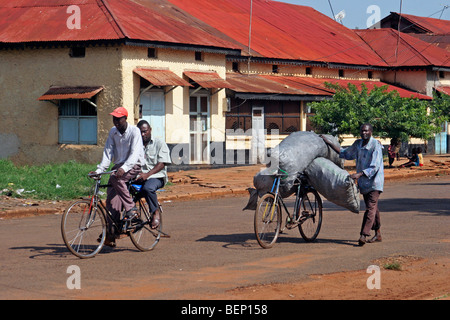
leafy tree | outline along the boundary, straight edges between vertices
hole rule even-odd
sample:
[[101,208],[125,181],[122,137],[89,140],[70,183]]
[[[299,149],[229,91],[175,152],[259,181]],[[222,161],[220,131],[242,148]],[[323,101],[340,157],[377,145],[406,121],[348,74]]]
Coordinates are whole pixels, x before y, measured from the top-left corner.
[[[332,89],[336,92],[332,99],[313,103],[312,107],[315,113],[311,120],[313,126],[322,133],[330,133],[334,135],[351,134],[359,137],[360,124],[369,122],[373,125],[374,135],[383,138],[394,138],[404,141],[409,141],[410,137],[420,138],[425,140],[432,138],[434,134],[440,131],[440,124],[443,118],[444,106],[448,107],[448,100],[430,106],[430,102],[412,98],[401,98],[397,91],[387,92],[387,86],[374,87],[371,91],[363,84],[360,91],[355,85],[349,83],[347,88],[336,84],[326,83],[327,87]],[[436,108],[437,113],[429,113],[429,107]]]

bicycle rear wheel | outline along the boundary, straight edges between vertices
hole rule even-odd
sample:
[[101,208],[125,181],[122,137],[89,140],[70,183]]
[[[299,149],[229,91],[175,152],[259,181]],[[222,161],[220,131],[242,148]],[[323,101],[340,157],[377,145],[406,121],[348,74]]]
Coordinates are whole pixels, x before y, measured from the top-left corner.
[[68,207],[62,217],[61,224],[61,232],[65,244],[71,253],[80,258],[90,258],[95,256],[102,249],[106,235],[106,224],[104,214],[96,207],[92,208],[90,201],[86,200],[81,200],[73,203]]
[[320,231],[322,222],[322,201],[317,191],[313,190],[308,190],[303,196],[300,205],[299,209],[300,219],[300,223],[298,227],[301,235],[305,241],[310,242],[314,241],[317,237]]
[[151,229],[152,214],[151,216],[148,206],[146,202],[141,200],[136,203],[138,210],[138,217],[132,220],[132,229],[129,233],[132,242],[138,250],[143,251],[149,251],[153,249],[158,243],[161,237],[162,227],[162,208],[163,207],[159,206],[160,212],[160,223],[157,229]]
[[258,202],[254,218],[254,229],[257,240],[261,247],[266,248],[271,248],[277,240],[281,227],[282,216],[281,209],[279,202],[274,203],[275,198],[273,194],[268,193],[261,197],[261,198]]

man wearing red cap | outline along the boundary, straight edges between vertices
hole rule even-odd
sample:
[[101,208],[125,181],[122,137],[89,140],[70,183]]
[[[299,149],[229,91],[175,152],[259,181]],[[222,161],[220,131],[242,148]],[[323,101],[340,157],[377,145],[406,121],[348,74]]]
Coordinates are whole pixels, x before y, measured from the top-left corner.
[[[140,129],[127,123],[128,112],[124,107],[118,107],[112,113],[114,126],[110,131],[104,148],[102,160],[95,173],[105,172],[113,161],[114,165],[112,170],[118,170],[110,176],[109,183],[112,187],[108,187],[106,203],[107,208],[112,214],[117,222],[120,218],[120,212],[125,208],[125,219],[131,219],[135,215],[137,210],[134,202],[128,190],[126,183],[137,176],[141,170],[141,165],[144,164],[144,152]],[[111,246],[115,246],[115,237],[113,227],[109,226],[109,231],[105,244]]]

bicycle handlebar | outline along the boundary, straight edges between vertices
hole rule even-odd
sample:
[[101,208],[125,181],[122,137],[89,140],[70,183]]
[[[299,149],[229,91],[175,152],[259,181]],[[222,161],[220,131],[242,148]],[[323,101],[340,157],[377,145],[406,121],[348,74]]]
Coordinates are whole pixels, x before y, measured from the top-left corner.
[[98,178],[105,174],[111,174],[117,171],[118,170],[110,170],[112,171],[107,171],[98,173],[92,172],[94,173],[88,173],[88,177],[93,178],[97,177]]

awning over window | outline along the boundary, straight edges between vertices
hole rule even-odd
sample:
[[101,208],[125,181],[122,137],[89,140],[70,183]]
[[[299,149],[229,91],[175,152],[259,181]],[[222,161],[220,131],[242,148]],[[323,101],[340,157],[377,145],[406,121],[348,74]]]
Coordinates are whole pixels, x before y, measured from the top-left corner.
[[39,96],[38,100],[43,101],[57,100],[76,99],[87,99],[91,98],[104,89],[100,86],[81,86],[71,87],[53,86],[40,97]]
[[211,88],[231,88],[231,85],[226,81],[219,76],[216,72],[212,71],[185,71],[184,74],[189,78],[198,84],[200,87],[208,89]]
[[134,72],[151,83],[156,86],[191,86],[189,83],[171,71],[167,69],[156,69],[139,67],[139,68],[134,69]]
[[439,86],[434,88],[436,89],[436,90],[447,95],[450,95],[450,86]]

